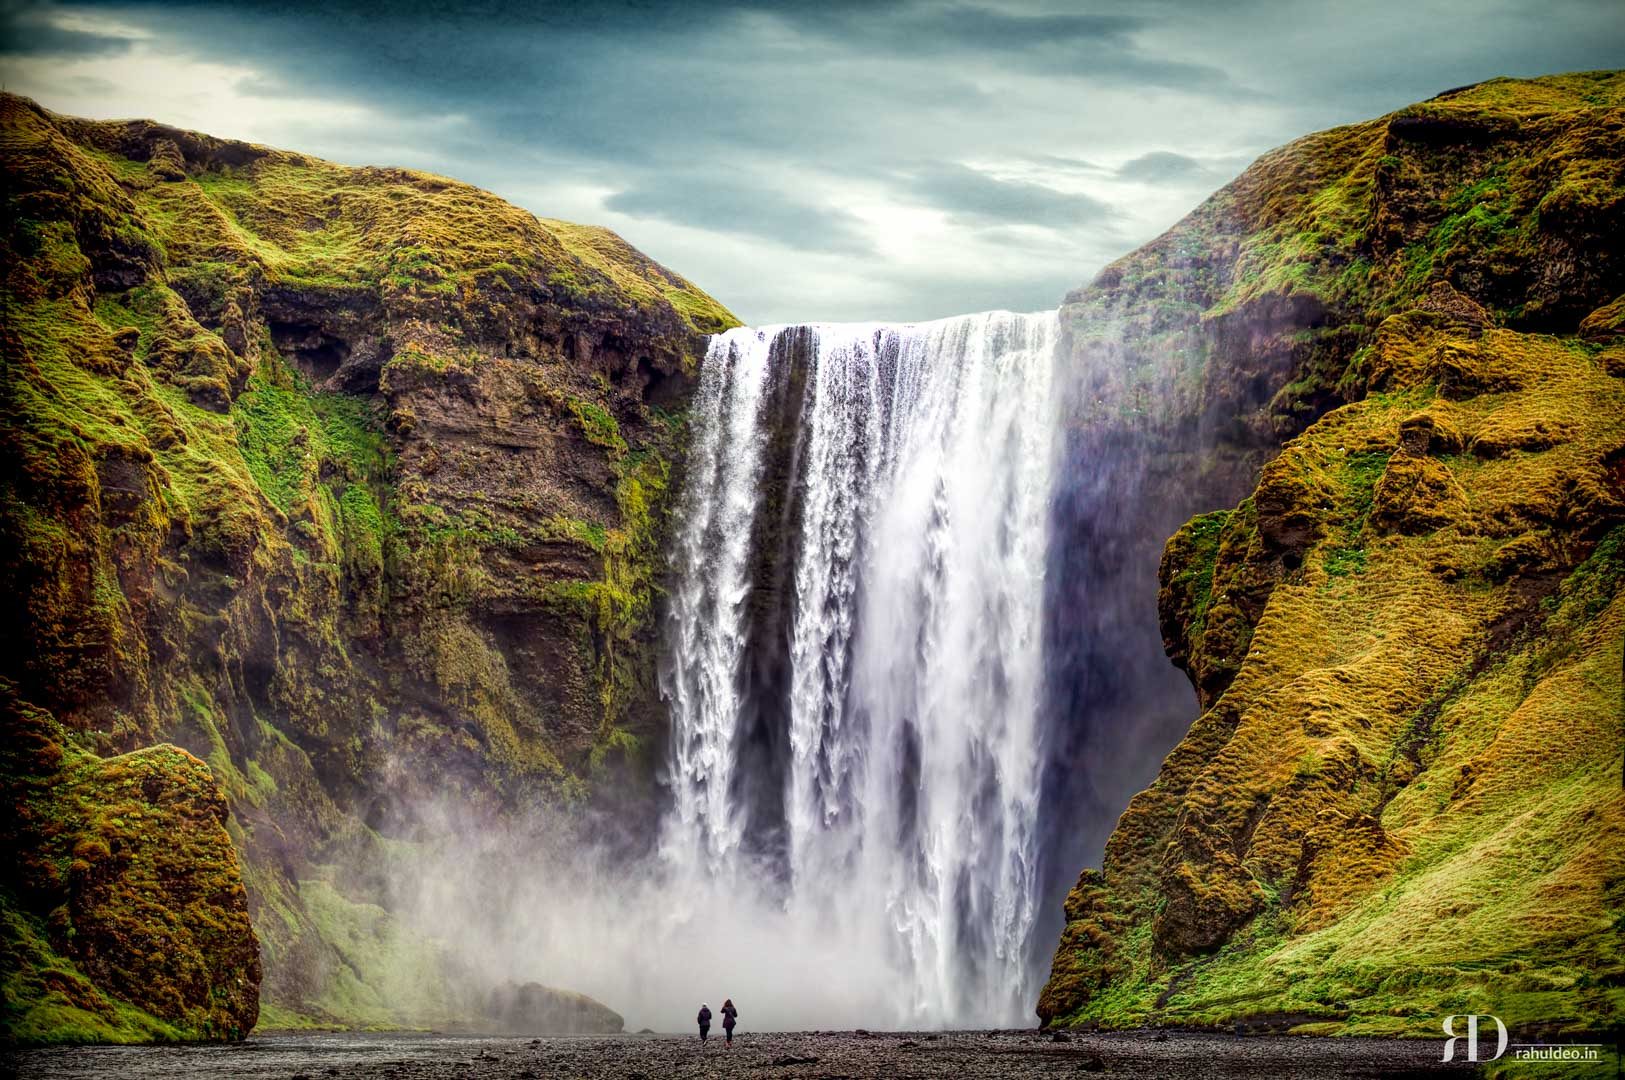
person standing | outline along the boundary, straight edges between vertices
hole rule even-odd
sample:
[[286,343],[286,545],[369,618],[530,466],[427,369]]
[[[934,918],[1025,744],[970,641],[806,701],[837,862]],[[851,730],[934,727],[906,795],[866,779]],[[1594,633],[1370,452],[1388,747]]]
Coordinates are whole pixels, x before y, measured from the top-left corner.
[[736,1025],[738,1012],[730,998],[725,1000],[721,1010],[727,1045],[731,1048],[734,1029]]
[[707,1004],[702,1002],[697,1018],[699,1030],[700,1039],[703,1044],[707,1040],[712,1014]]

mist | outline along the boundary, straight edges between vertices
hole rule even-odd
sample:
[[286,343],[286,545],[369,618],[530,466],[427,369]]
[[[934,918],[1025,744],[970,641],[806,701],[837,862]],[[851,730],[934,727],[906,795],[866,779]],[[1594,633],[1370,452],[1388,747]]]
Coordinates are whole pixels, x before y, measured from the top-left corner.
[[424,837],[390,882],[391,909],[408,928],[437,944],[465,985],[482,990],[531,981],[590,995],[623,1015],[627,1030],[691,1031],[701,1001],[716,1009],[730,996],[740,1009],[742,1031],[920,1026],[900,988],[895,943],[880,934],[863,934],[832,909],[821,914],[787,906],[769,865],[746,866],[733,879],[684,875],[660,848],[633,859],[580,839],[564,814],[500,823],[471,821],[454,806],[423,807]]
[[[420,852],[392,884],[393,906],[417,932],[440,941],[476,986],[534,982],[588,994],[623,1014],[628,1029],[686,1030],[701,1003],[733,998],[748,1029],[1029,1027],[1063,917],[1062,900],[1081,866],[1098,864],[1111,826],[1197,713],[1190,682],[1161,655],[1156,566],[1162,538],[1225,485],[1174,476],[1180,456],[1131,409],[1102,424],[1102,402],[1122,401],[1123,329],[1106,317],[1085,346],[1056,338],[1056,315],[992,313],[917,325],[861,324],[738,330],[714,339],[695,398],[687,480],[675,508],[660,680],[672,724],[661,775],[663,811],[625,838],[612,812],[585,830],[565,812],[477,823],[450,805],[417,809],[427,828]],[[1173,446],[1212,441],[1199,431],[1178,433]]]

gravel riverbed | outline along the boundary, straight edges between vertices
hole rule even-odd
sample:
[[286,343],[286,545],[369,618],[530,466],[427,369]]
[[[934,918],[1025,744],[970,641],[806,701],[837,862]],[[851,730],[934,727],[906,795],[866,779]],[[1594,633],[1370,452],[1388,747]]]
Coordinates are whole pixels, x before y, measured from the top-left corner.
[[240,1080],[345,1080],[351,1078],[540,1080],[544,1078],[621,1078],[661,1080],[695,1077],[766,1077],[793,1080],[1007,1077],[1016,1078],[1103,1076],[1174,1079],[1223,1077],[1383,1077],[1473,1073],[1469,1067],[1441,1065],[1439,1041],[1142,1032],[1070,1035],[1064,1042],[1034,1031],[897,1033],[819,1032],[741,1034],[731,1049],[717,1039],[702,1047],[693,1035],[638,1035],[519,1038],[406,1033],[260,1034],[237,1046],[116,1047],[110,1046],[41,1049],[7,1054],[0,1061],[6,1075],[45,1080]]

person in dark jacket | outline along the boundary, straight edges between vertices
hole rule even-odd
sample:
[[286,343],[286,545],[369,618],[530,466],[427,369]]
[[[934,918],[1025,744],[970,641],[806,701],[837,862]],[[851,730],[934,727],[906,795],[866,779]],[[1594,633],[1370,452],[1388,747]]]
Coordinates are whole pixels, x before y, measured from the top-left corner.
[[697,1018],[700,1037],[702,1043],[707,1040],[712,1014],[707,1004],[702,1002]]
[[734,1029],[736,1025],[738,1012],[731,999],[726,999],[722,1007],[723,1025],[725,1030],[726,1044],[731,1047]]

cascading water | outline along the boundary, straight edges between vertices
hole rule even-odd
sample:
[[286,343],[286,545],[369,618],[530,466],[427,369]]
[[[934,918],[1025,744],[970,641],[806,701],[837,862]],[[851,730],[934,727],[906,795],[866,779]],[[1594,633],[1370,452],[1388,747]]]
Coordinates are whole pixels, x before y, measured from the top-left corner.
[[661,848],[677,884],[756,898],[781,910],[801,941],[883,960],[894,1024],[1004,1024],[1026,1022],[1036,993],[1027,939],[1034,921],[1041,752],[1044,575],[1057,424],[1053,364],[1056,315],[994,312],[908,326],[837,325],[729,331],[712,339],[693,408],[694,440],[677,531],[662,686],[672,708],[671,802]]

